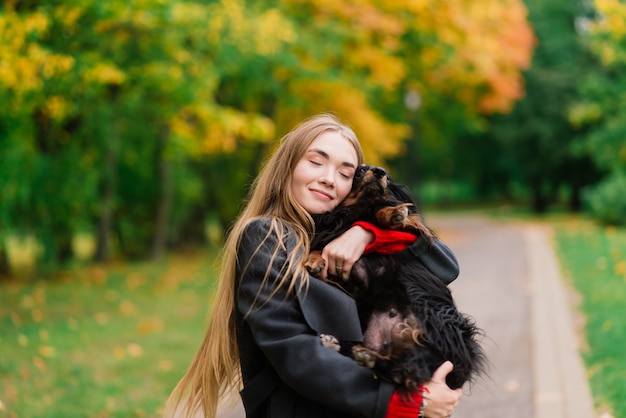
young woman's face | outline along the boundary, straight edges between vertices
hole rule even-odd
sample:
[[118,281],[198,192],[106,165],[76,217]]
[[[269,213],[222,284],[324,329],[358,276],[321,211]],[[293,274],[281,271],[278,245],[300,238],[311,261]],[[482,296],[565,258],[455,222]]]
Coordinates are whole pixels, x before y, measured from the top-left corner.
[[350,192],[355,171],[358,161],[356,152],[350,141],[337,132],[330,131],[324,133],[314,140],[308,149],[299,161],[294,169],[291,187],[295,199],[311,214],[319,214],[333,210]]

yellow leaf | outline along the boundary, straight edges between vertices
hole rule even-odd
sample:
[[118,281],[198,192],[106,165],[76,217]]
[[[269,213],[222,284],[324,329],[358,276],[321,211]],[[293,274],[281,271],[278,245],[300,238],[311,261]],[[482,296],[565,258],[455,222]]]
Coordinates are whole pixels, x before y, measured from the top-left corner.
[[47,367],[47,365],[44,360],[39,357],[34,357],[33,360],[33,364],[38,370],[43,372],[46,371]]
[[122,347],[116,346],[113,351],[113,355],[115,359],[120,360],[121,360],[126,357],[126,352]]
[[53,96],[48,99],[44,105],[45,113],[53,120],[60,120],[64,118],[69,112],[70,105],[64,97],[58,96]]
[[169,371],[173,369],[174,367],[174,362],[169,360],[160,360],[158,364],[158,368],[162,371]]
[[143,354],[143,350],[141,346],[135,343],[130,343],[127,348],[127,352],[130,357],[139,357]]
[[162,323],[159,319],[153,318],[145,320],[140,323],[137,328],[137,332],[142,336],[152,333],[158,333],[162,331],[163,327]]
[[119,309],[122,314],[122,315],[129,316],[135,313],[136,309],[135,305],[131,302],[127,300],[125,300],[120,303],[119,308]]
[[94,314],[94,318],[96,322],[100,325],[103,325],[107,323],[108,321],[108,317],[105,313],[101,312],[99,312]]
[[85,77],[86,81],[107,85],[122,85],[126,79],[126,74],[114,65],[113,64],[99,63],[93,68],[85,72]]
[[130,290],[132,290],[144,284],[146,281],[145,277],[144,277],[137,273],[131,273],[126,279],[126,287]]
[[38,348],[38,352],[42,357],[51,358],[56,356],[56,350],[54,347],[50,346],[41,346]]
[[40,309],[33,309],[31,313],[31,314],[33,321],[37,322],[41,322],[43,319],[43,315]]

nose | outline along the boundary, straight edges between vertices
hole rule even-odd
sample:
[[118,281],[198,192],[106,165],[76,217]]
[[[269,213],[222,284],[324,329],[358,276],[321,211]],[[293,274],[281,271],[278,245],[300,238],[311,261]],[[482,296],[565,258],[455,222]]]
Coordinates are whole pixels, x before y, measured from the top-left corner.
[[372,171],[375,177],[379,179],[385,176],[386,175],[386,171],[382,168],[380,167],[374,167],[373,166]]
[[321,176],[319,180],[319,182],[330,187],[334,187],[334,182],[335,184],[334,178],[334,174],[332,170],[326,170]]
[[384,355],[389,355],[391,352],[391,342],[387,340],[384,340],[380,348],[379,354]]

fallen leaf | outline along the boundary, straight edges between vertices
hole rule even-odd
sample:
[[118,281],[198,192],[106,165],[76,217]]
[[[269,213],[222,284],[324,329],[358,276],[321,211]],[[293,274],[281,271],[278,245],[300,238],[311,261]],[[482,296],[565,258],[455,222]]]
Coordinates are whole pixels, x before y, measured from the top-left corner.
[[127,300],[125,300],[120,303],[119,308],[120,311],[123,315],[128,316],[133,315],[131,314],[135,313],[136,309],[133,303]]
[[33,359],[33,363],[35,367],[39,370],[43,372],[46,371],[47,367],[47,366],[44,360],[39,357],[34,357]]
[[127,351],[130,357],[139,357],[142,355],[143,351],[142,347],[136,343],[128,344]]
[[174,362],[170,360],[161,360],[158,364],[158,368],[162,371],[168,371],[172,370],[174,366]]
[[135,289],[136,288],[142,285],[147,281],[144,277],[137,273],[133,273],[128,276],[126,280],[126,285],[129,290]]
[[123,360],[121,359],[125,358],[126,354],[125,350],[122,347],[116,346],[113,351],[114,358],[118,360]]
[[152,333],[156,333],[161,332],[163,328],[163,323],[158,319],[154,318],[150,318],[143,321],[139,324],[137,328],[137,332],[142,336]]
[[97,312],[99,313],[95,313],[94,318],[99,325],[103,325],[107,323],[108,322],[108,318],[106,314],[102,312]]
[[41,322],[43,318],[43,316],[42,312],[38,309],[33,309],[35,310],[32,310],[31,314],[33,321],[37,322]]
[[43,357],[50,358],[55,357],[56,355],[56,350],[54,347],[50,346],[40,346],[38,349],[39,354]]

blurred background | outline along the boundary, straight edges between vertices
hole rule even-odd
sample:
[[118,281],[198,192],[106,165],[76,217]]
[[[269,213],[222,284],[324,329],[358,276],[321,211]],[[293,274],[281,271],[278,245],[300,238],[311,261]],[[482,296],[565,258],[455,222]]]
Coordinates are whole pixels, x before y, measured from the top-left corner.
[[[249,185],[276,140],[304,118],[320,112],[332,112],[352,126],[362,142],[368,163],[388,166],[396,181],[409,185],[425,211],[494,207],[520,208],[534,214],[579,213],[598,225],[624,225],[626,218],[626,6],[621,0],[445,0],[307,0],[3,0],[0,18],[0,283],[2,328],[18,335],[1,343],[15,352],[32,347],[24,369],[5,356],[0,365],[0,416],[45,416],[32,411],[18,414],[7,406],[22,396],[16,382],[60,364],[60,347],[49,344],[51,330],[40,326],[50,315],[58,332],[73,333],[81,344],[82,317],[102,326],[120,320],[108,338],[113,340],[130,316],[167,302],[174,289],[196,322],[188,325],[194,334],[203,327],[206,310],[206,279],[225,230],[238,212]],[[130,408],[139,416],[157,407],[181,373],[170,360],[147,359],[137,369],[155,368],[167,374],[160,393],[145,406]],[[114,362],[141,358],[145,348],[132,341],[106,344],[104,340],[88,340]],[[156,336],[179,311],[146,315],[128,328],[145,336]],[[85,378],[79,366],[67,368],[64,382],[73,382],[76,388],[116,374],[102,362],[100,371]],[[121,409],[114,386],[98,404],[82,407],[105,415]],[[43,411],[64,396],[49,392],[47,401],[30,385]],[[199,338],[197,334],[180,362],[189,361]],[[167,340],[154,341],[155,347],[177,342],[170,330]],[[150,284],[151,293],[128,296]],[[98,363],[91,350],[83,364]],[[115,307],[115,315],[108,313],[101,301]],[[82,359],[80,349],[74,347],[73,358]]]
[[332,112],[353,126],[362,141],[368,162],[389,166],[397,180],[409,185],[425,205],[452,205],[493,202],[525,205],[540,214],[556,207],[573,211],[587,210],[604,222],[626,221],[626,143],[625,7],[621,1],[550,1],[492,0],[485,4],[459,0],[439,4],[429,1],[258,1],[96,0],[66,1],[5,0],[0,25],[0,272],[11,275],[19,247],[29,247],[40,271],[60,266],[75,256],[103,261],[112,257],[157,258],[170,249],[200,244],[234,219],[247,187],[275,140],[305,117],[324,111]]

